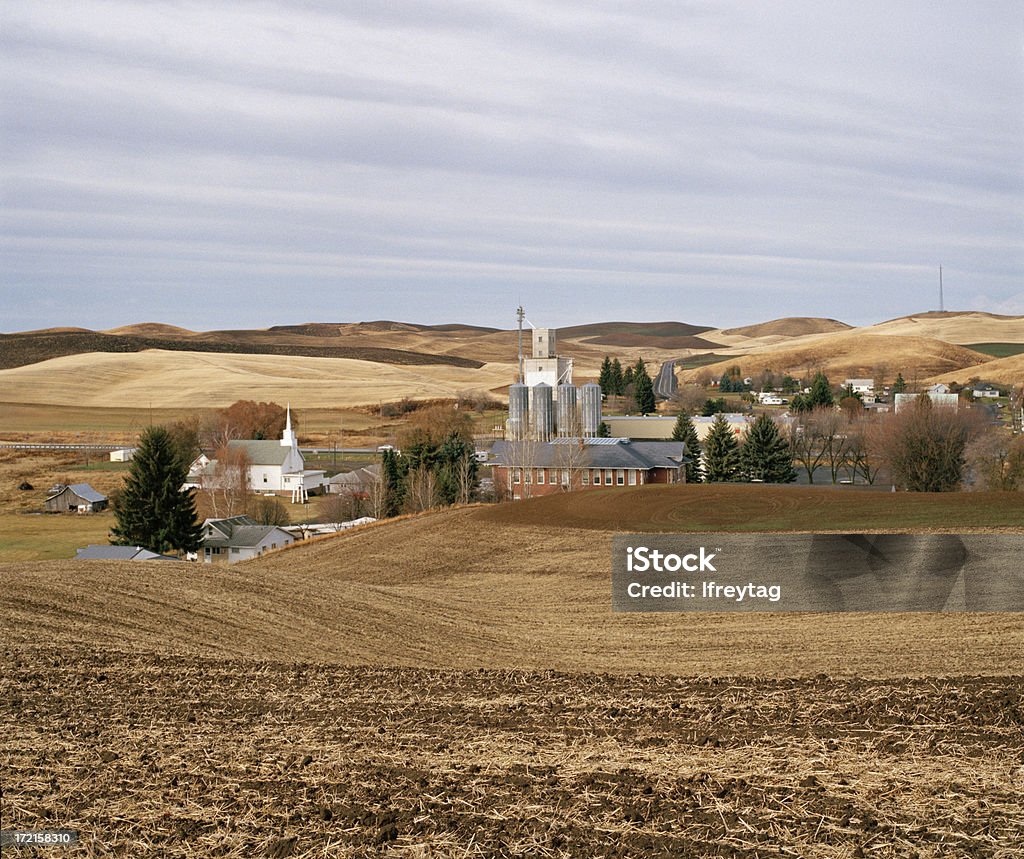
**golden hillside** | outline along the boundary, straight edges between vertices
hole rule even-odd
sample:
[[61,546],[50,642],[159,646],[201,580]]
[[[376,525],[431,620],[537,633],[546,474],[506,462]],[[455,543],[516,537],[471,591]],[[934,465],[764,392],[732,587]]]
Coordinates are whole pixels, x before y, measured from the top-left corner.
[[514,375],[514,365],[489,364],[479,369],[434,365],[398,365],[348,359],[266,355],[149,350],[135,353],[82,353],[0,371],[0,401],[105,407],[222,407],[242,398],[293,403],[297,407],[345,407],[413,397],[452,397],[465,390],[485,390],[506,385]]
[[1024,317],[999,315],[977,311],[967,312],[947,312],[925,313],[898,318],[861,329],[867,333],[903,336],[921,336],[933,338],[956,344],[989,343],[993,342],[1024,343]]
[[992,360],[955,371],[949,371],[937,374],[926,380],[928,383],[956,381],[962,384],[975,377],[984,381],[1019,387],[1024,384],[1024,353],[1013,356]]
[[795,341],[759,347],[740,357],[726,360],[684,373],[685,379],[705,370],[717,376],[733,365],[739,365],[744,374],[755,375],[763,370],[805,376],[820,369],[836,381],[846,377],[875,377],[894,378],[897,373],[926,376],[957,371],[987,362],[989,357],[969,349],[931,338],[873,334],[856,329],[848,332],[813,336]]

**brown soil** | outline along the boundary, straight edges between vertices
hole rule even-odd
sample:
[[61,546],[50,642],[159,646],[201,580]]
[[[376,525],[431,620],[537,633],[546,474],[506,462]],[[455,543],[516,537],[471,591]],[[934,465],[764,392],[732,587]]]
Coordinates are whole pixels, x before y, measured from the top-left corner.
[[522,671],[434,671],[199,659],[83,647],[69,650],[45,645],[4,648],[0,684],[5,828],[71,828],[80,831],[83,844],[60,855],[136,857],[372,856],[853,857],[1019,857],[1021,758],[1024,751],[1024,677],[1001,677],[875,681],[818,676],[810,679],[626,677]]

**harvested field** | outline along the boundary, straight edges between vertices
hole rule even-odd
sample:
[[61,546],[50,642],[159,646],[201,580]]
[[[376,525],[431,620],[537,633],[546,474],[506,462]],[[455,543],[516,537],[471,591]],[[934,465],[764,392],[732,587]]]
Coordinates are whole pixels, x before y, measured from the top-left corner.
[[139,857],[500,856],[883,857],[1019,857],[1024,680],[1020,677],[882,681],[814,679],[622,677],[518,671],[424,671],[182,658],[87,648],[6,647],[0,684],[5,827],[66,827],[80,830],[83,844],[60,855]]
[[610,531],[489,522],[490,508],[466,508],[371,526],[226,568],[166,563],[65,562],[0,564],[0,585],[7,597],[7,642],[29,646],[40,640],[64,644],[216,657],[464,669],[486,668],[695,675],[848,676],[894,677],[1016,673],[1024,645],[1024,620],[1015,614],[655,614],[610,614]]
[[949,371],[937,374],[933,377],[926,380],[927,384],[942,381],[957,381],[966,384],[969,379],[974,378],[1015,387],[1020,386],[1024,377],[1024,354],[1014,354],[1009,356],[994,359],[955,371]]
[[484,390],[507,383],[512,374],[511,365],[486,365],[478,369],[439,365],[403,366],[350,359],[151,350],[126,354],[92,353],[68,356],[0,371],[0,400],[13,402],[102,407],[119,406],[127,402],[150,404],[157,408],[221,407],[259,392],[259,399],[290,403],[297,407],[334,408],[378,403],[407,396],[421,398],[453,397],[464,390]]

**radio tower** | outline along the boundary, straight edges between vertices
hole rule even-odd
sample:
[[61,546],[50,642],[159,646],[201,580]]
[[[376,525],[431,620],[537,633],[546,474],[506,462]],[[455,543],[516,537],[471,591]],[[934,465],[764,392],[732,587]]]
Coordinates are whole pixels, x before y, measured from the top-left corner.
[[523,371],[523,359],[522,336],[523,322],[525,317],[524,308],[520,305],[517,309],[518,331],[518,382],[522,385],[524,376]]
[[940,306],[940,312],[944,311],[943,283],[942,274],[942,267],[940,264],[939,269],[939,284]]

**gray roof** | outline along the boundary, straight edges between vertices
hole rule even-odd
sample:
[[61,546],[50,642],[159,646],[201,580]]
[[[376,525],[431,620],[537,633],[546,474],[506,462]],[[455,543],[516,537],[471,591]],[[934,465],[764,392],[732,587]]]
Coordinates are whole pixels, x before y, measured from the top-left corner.
[[233,440],[228,442],[228,446],[232,448],[244,448],[252,464],[257,465],[282,465],[290,452],[292,448],[282,445],[279,440]]
[[179,560],[175,557],[160,554],[138,546],[100,545],[93,544],[76,550],[76,560],[173,560]]
[[107,496],[103,495],[95,490],[89,484],[82,483],[78,484],[72,484],[62,487],[57,491],[52,493],[49,497],[53,498],[67,490],[69,490],[84,500],[93,503],[107,500]]
[[376,480],[379,473],[380,466],[375,464],[367,467],[360,468],[347,472],[337,474],[327,480],[327,483],[334,486],[359,486],[371,483]]
[[[238,516],[225,519],[207,519],[203,524],[203,547],[237,547],[241,548],[258,546],[262,541],[274,531],[283,530],[276,526],[258,524],[248,516]],[[212,526],[215,533],[210,537],[207,530]],[[288,536],[287,532],[281,532]]]
[[[678,469],[685,458],[685,443],[672,441],[628,441],[619,439],[618,443],[586,444],[583,451],[566,451],[567,445],[562,443],[546,443],[497,441],[490,452],[496,460],[494,464],[500,466],[528,467],[637,469],[666,468]],[[516,444],[523,444],[523,452],[516,452]]]

